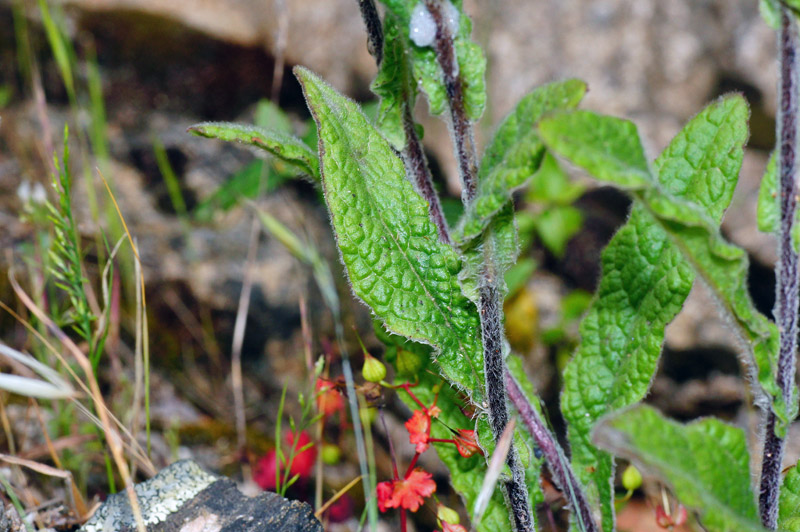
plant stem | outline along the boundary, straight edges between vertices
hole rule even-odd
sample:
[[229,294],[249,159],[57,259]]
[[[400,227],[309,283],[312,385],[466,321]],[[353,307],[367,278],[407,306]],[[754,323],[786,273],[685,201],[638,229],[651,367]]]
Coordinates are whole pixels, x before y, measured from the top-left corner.
[[403,157],[408,175],[412,178],[417,190],[429,205],[429,212],[431,219],[436,226],[441,241],[449,245],[453,244],[439,198],[433,186],[432,178],[422,145],[417,133],[410,106],[411,102],[406,101],[403,105],[403,126],[407,144],[403,150]]
[[455,152],[458,163],[462,185],[462,199],[465,204],[470,203],[475,196],[477,188],[477,152],[471,123],[467,115],[465,107],[462,81],[459,75],[459,70],[454,41],[446,22],[441,0],[425,0],[425,5],[436,23],[436,33],[434,43],[434,47],[442,72],[449,103]]
[[369,53],[374,57],[377,65],[380,66],[383,56],[383,52],[384,36],[381,21],[375,5],[374,0],[358,0],[360,10],[367,32],[368,38],[367,45]]
[[[502,319],[502,295],[492,250],[486,245],[484,255],[484,269],[482,273],[478,298],[484,356],[485,383],[489,409],[489,422],[496,442],[500,439],[508,423],[508,413],[504,380],[505,365],[503,351],[505,343]],[[459,70],[453,38],[447,25],[441,0],[425,0],[425,4],[436,25],[434,47],[441,70],[448,97],[452,126],[451,130],[462,183],[462,200],[466,207],[474,200],[477,188],[477,154],[472,125],[465,110],[462,80],[459,75]],[[533,519],[525,479],[525,474],[513,445],[509,451],[506,461],[511,471],[511,478],[503,484],[516,531],[534,531]]]
[[[778,41],[780,61],[779,104],[777,123],[779,178],[781,215],[779,241],[779,257],[776,269],[776,304],[774,313],[780,333],[780,341],[777,374],[777,381],[782,393],[783,402],[789,412],[795,399],[794,389],[798,328],[798,298],[799,294],[798,257],[792,242],[792,233],[797,207],[797,141],[798,113],[800,109],[800,70],[797,57],[800,50],[797,22],[787,7],[782,6],[781,27]],[[785,439],[776,433],[777,417],[771,409],[767,414],[759,498],[759,506],[762,523],[767,529],[775,529],[777,525],[778,507]]]
[[598,529],[593,517],[590,504],[559,444],[547,427],[538,412],[528,400],[512,375],[506,371],[505,380],[509,397],[548,463],[554,478],[572,505],[579,523],[578,529],[588,532],[594,532]]

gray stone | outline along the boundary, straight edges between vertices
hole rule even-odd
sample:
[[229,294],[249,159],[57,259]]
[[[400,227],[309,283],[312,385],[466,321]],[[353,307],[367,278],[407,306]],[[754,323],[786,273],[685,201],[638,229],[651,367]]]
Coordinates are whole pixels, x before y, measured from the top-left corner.
[[[314,516],[312,508],[306,503],[288,500],[274,493],[264,493],[256,497],[247,497],[238,490],[233,481],[207,473],[192,460],[182,460],[167,467],[151,479],[136,485],[135,490],[143,521],[149,532],[253,532],[258,531],[283,532],[322,532],[322,526]],[[80,530],[82,532],[135,532],[136,524],[127,493],[121,492],[109,497]]]

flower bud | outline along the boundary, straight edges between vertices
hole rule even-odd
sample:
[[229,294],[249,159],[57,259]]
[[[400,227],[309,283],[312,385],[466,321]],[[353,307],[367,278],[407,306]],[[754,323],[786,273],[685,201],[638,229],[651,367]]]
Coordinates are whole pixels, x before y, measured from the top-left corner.
[[459,524],[460,518],[458,512],[451,508],[443,505],[444,504],[439,504],[437,508],[437,519],[444,523],[455,524]]
[[335,465],[339,463],[341,459],[341,450],[339,446],[329,443],[325,443],[322,447],[321,457],[324,463],[328,465]]
[[638,469],[634,465],[630,464],[624,471],[622,475],[622,483],[624,488],[629,491],[633,491],[639,488],[642,484],[642,476]]
[[380,361],[367,353],[365,353],[365,360],[362,369],[362,375],[365,380],[369,382],[380,382],[386,377],[387,371],[385,365]]

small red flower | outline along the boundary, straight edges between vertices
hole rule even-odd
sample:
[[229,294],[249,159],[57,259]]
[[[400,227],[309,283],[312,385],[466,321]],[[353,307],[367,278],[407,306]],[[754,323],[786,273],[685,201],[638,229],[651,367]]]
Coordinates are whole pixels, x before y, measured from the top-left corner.
[[478,454],[483,455],[483,451],[477,443],[476,433],[474,430],[458,429],[454,436],[454,442],[458,451],[463,458],[468,458],[477,453]]
[[276,476],[277,462],[275,450],[271,450],[258,461],[258,462],[253,473],[253,479],[264,491],[274,491],[276,488]]
[[409,433],[409,442],[416,445],[416,452],[420,454],[425,452],[429,446],[431,423],[431,419],[430,415],[422,410],[414,410],[412,417],[404,424]]
[[345,405],[344,400],[341,394],[336,388],[334,383],[328,380],[322,378],[318,378],[315,387],[317,394],[317,406],[319,410],[325,417],[344,409]]
[[[379,483],[378,487],[379,507],[383,512],[387,508],[401,508],[416,512],[425,498],[429,496],[436,491],[436,486],[431,474],[420,469],[415,469],[407,475],[405,479]],[[391,490],[391,496],[387,498],[388,490],[386,484],[388,484]]]
[[[289,467],[290,477],[298,474],[301,479],[310,477],[315,464],[317,451],[315,446],[311,446],[301,451],[306,446],[312,442],[306,430],[299,434],[292,462]],[[264,490],[271,491],[276,490],[276,471],[278,467],[276,450],[271,450],[258,461],[253,474],[254,481]],[[289,431],[286,435],[286,442],[290,449],[294,444],[295,434]],[[280,474],[283,478],[283,467]]]
[[462,525],[458,524],[454,524],[443,522],[442,525],[442,532],[468,532],[466,528]]
[[292,432],[288,432],[286,437],[289,448],[295,447],[294,456],[290,466],[290,471],[291,475],[298,475],[302,478],[306,478],[310,476],[313,470],[316,460],[317,450],[315,446],[309,445],[312,441],[309,435],[306,431],[302,431],[298,437],[297,443],[295,445],[295,434]]
[[391,507],[389,503],[392,497],[394,489],[394,481],[385,481],[378,483],[376,491],[377,491],[378,505],[380,512],[386,512],[387,508]]
[[347,493],[337,500],[328,508],[324,514],[329,521],[333,523],[341,523],[353,516],[354,510],[354,501]]
[[674,527],[683,525],[687,519],[687,510],[682,504],[678,504],[671,516],[667,514],[663,506],[659,505],[656,509],[656,522],[661,528],[670,529],[670,530]]

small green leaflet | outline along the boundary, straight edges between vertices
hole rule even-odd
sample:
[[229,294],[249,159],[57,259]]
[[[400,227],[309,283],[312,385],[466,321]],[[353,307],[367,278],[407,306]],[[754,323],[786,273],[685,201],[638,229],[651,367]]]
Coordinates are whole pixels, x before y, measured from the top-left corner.
[[535,126],[542,116],[553,110],[575,108],[586,92],[586,84],[578,80],[568,80],[539,87],[524,97],[500,125],[486,151],[480,165],[478,186],[475,199],[466,210],[454,233],[454,238],[462,243],[478,236],[505,204],[510,202],[512,193],[521,186],[539,169],[544,153],[544,147],[539,139]]
[[785,4],[789,8],[794,11],[796,16],[800,11],[800,0],[777,0],[759,0],[759,9],[762,17],[769,26],[776,30],[780,29],[781,23],[781,3]]
[[789,532],[800,532],[800,471],[796,465],[789,469],[784,478],[780,492],[779,508],[778,529]]
[[[757,219],[759,230],[766,233],[771,233],[777,236],[780,232],[780,205],[777,160],[774,151],[770,158],[760,186],[758,198]],[[792,229],[792,241],[795,251],[800,251],[800,211],[798,211]]]
[[[680,310],[695,277],[695,268],[724,279],[717,289],[731,310],[750,319],[754,310],[745,289],[741,291],[741,265],[747,260],[718,239],[717,225],[733,194],[743,156],[748,108],[742,97],[729,97],[716,101],[694,118],[675,138],[654,164],[657,180],[647,164],[635,126],[629,122],[584,111],[554,115],[540,121],[541,136],[548,148],[587,169],[591,174],[633,191],[638,201],[634,206],[629,220],[610,242],[602,256],[603,275],[596,300],[581,324],[581,344],[565,370],[562,410],[567,420],[576,473],[601,503],[604,530],[613,530],[613,494],[609,480],[614,471],[612,457],[591,445],[588,434],[601,415],[640,401],[648,389],[660,354],[666,326]],[[769,360],[762,360],[770,347],[758,344],[763,367],[770,368]],[[764,331],[751,332],[753,340],[762,340]],[[686,221],[669,209],[692,215]]]
[[407,30],[401,26],[400,18],[387,11],[384,22],[384,33],[385,37],[383,59],[376,77],[371,85],[372,91],[380,97],[377,125],[385,137],[396,149],[401,150],[405,147],[406,139],[403,125],[404,115],[407,109],[413,108],[416,98],[417,92],[416,88],[417,84],[413,76],[410,43]]
[[429,218],[427,204],[415,191],[406,177],[403,163],[389,144],[369,122],[355,103],[340,95],[307,69],[297,68],[296,73],[318,126],[322,182],[340,252],[355,293],[383,320],[390,331],[410,339],[432,345],[442,372],[451,383],[464,390],[479,404],[483,393],[483,363],[479,318],[476,307],[462,295],[457,277],[461,265],[458,255],[448,246],[439,241],[436,229]]
[[[459,12],[459,26],[454,42],[464,94],[465,109],[470,119],[477,120],[482,115],[486,101],[486,90],[484,77],[486,66],[486,60],[480,47],[470,39],[472,25],[470,19],[463,13],[461,1],[457,0],[452,3]],[[438,115],[446,110],[448,101],[446,89],[442,80],[441,71],[434,50],[430,47],[419,47],[406,40],[406,46],[410,54],[413,74],[415,81],[427,95],[432,114]],[[419,0],[382,0],[388,11],[396,16],[399,23],[398,27],[407,40],[408,38],[412,12]]]
[[666,418],[649,406],[641,405],[619,412],[601,420],[592,436],[597,445],[619,456],[632,460],[642,469],[655,475],[670,485],[681,502],[697,512],[704,529],[713,532],[760,532],[764,530],[760,525],[754,496],[750,488],[749,456],[744,431],[713,418],[707,418],[683,426]]
[[255,126],[225,122],[206,122],[191,126],[188,131],[195,135],[227,141],[235,141],[267,151],[276,157],[296,167],[302,172],[317,180],[320,178],[319,165],[316,153],[301,140],[284,132]]

